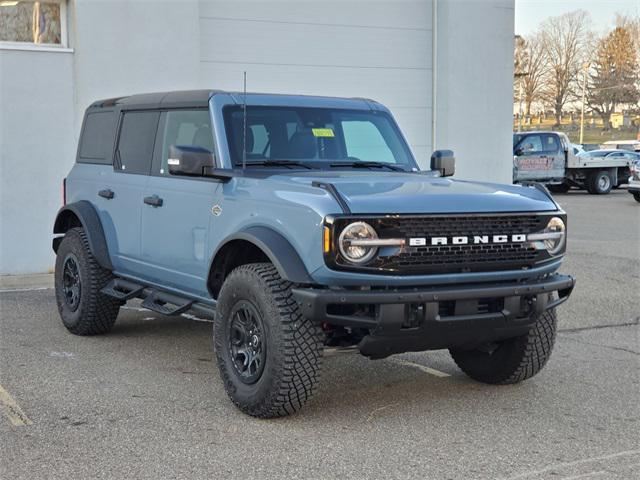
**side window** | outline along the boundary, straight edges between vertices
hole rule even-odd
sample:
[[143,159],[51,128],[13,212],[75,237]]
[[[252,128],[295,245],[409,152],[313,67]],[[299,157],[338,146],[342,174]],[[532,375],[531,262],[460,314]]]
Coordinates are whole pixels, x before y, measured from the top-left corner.
[[155,139],[159,116],[159,112],[155,111],[147,111],[143,112],[125,112],[122,119],[117,150],[119,157],[120,168],[122,172],[136,174],[149,174],[153,152]]
[[169,155],[169,150],[170,146],[195,146],[200,147],[210,152],[214,151],[213,139],[210,116],[208,110],[204,109],[198,110],[170,110],[165,113],[164,130],[162,134],[162,148],[159,165],[153,167],[154,174],[169,175],[167,164]]
[[113,111],[88,113],[85,118],[81,136],[78,154],[78,163],[112,164],[112,151],[114,138],[115,122],[116,117]]
[[519,148],[522,152],[523,155],[529,155],[542,153],[543,149],[542,139],[540,135],[527,135],[521,142]]
[[360,160],[390,163],[395,163],[395,159],[388,145],[377,126],[373,123],[369,121],[350,120],[342,122],[342,126],[347,156]]
[[554,135],[544,135],[544,146],[543,151],[547,153],[557,153],[559,149],[559,147],[558,138]]

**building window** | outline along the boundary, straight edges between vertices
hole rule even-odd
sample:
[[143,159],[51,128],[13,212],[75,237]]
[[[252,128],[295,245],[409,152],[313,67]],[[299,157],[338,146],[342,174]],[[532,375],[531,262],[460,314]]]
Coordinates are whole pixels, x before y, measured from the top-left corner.
[[67,47],[66,16],[66,0],[49,0],[45,1],[25,0],[0,0],[0,46],[63,47]]

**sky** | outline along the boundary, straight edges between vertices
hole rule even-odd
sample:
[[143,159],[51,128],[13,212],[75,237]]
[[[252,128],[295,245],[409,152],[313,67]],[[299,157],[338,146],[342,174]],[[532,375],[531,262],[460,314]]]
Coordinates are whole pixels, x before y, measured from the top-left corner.
[[640,0],[515,0],[515,34],[526,36],[535,31],[543,20],[551,16],[557,16],[574,10],[583,9],[590,13],[593,27],[596,32],[602,33],[614,26],[616,13],[640,15]]

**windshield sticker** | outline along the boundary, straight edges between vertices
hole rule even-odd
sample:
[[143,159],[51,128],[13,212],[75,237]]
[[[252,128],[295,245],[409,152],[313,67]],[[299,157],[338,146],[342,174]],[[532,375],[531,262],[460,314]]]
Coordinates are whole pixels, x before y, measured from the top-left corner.
[[315,137],[334,137],[334,133],[332,129],[330,128],[312,128],[312,132]]

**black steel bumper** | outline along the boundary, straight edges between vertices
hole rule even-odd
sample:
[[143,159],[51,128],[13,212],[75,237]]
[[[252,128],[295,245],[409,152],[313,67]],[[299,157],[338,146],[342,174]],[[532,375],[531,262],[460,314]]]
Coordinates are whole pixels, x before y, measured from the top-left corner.
[[508,283],[455,286],[431,288],[427,287],[390,290],[336,290],[312,288],[297,288],[293,290],[294,297],[305,317],[321,323],[367,329],[369,332],[358,345],[362,354],[374,357],[382,357],[399,352],[470,346],[524,334],[540,314],[566,301],[576,282],[571,276],[555,274],[546,278],[526,283],[512,282]]

